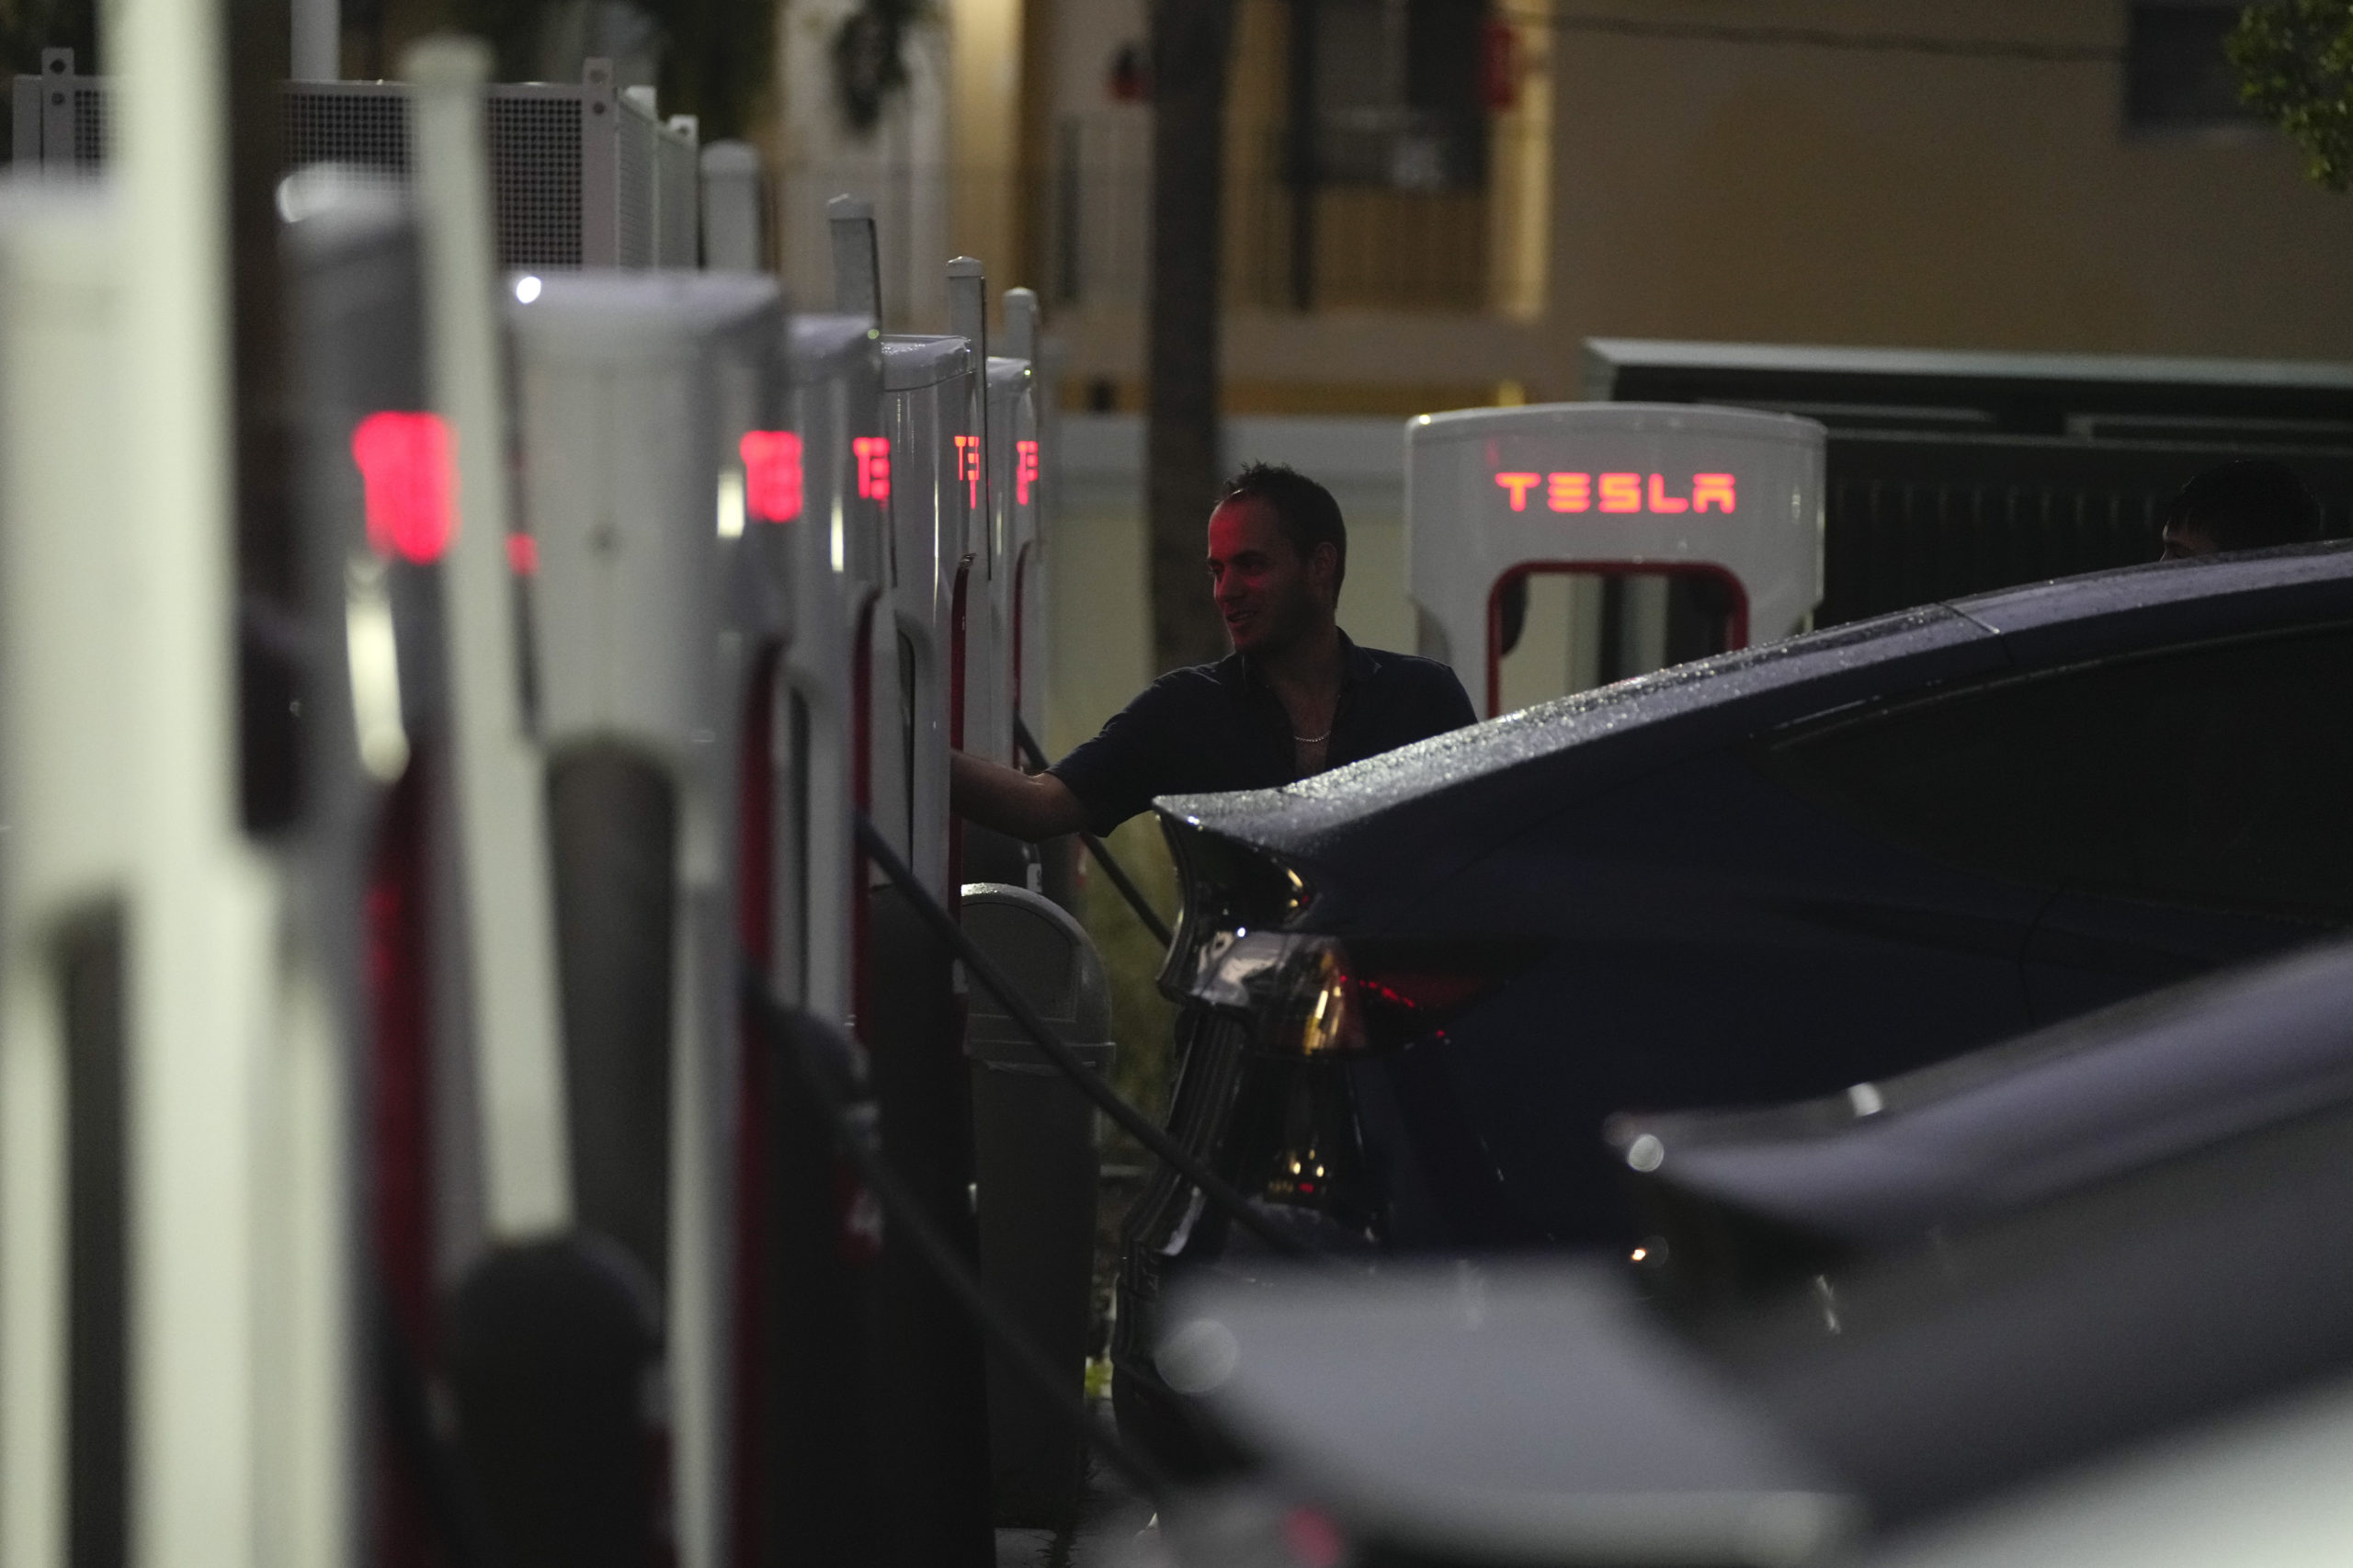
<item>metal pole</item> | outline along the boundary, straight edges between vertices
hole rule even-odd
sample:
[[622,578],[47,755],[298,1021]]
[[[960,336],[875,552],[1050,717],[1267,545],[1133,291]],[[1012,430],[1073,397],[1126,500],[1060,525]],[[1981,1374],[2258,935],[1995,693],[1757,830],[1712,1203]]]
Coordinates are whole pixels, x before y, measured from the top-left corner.
[[299,82],[333,81],[340,78],[341,23],[341,0],[290,0],[290,61],[292,80]]

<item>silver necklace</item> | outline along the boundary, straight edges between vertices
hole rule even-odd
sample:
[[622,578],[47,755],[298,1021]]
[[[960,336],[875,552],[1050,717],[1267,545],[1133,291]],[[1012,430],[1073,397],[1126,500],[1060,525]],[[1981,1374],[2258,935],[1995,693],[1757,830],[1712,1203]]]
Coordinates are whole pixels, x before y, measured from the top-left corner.
[[1295,743],[1302,744],[1319,744],[1328,741],[1332,731],[1328,729],[1324,734],[1311,737],[1293,733]]

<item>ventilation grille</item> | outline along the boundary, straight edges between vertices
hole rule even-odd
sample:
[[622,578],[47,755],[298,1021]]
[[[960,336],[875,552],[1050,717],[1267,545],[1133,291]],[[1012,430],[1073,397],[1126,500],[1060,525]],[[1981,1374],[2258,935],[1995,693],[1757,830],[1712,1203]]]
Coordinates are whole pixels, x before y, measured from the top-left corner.
[[[700,181],[692,131],[662,126],[641,106],[594,85],[574,87],[533,84],[493,86],[485,104],[498,262],[506,268],[570,268],[591,265],[694,267],[699,248]],[[331,162],[372,171],[399,183],[410,177],[407,88],[398,83],[290,84],[282,91],[280,119],[286,168]],[[16,78],[21,106],[16,162],[88,172],[103,167],[110,155],[112,85],[106,79],[71,75],[70,58],[62,74]]]
[[655,147],[659,174],[657,201],[660,235],[654,264],[665,267],[692,267],[698,265],[699,252],[699,164],[697,142],[683,132],[673,128],[657,133]]
[[281,97],[281,127],[285,167],[295,168],[320,162],[334,162],[379,170],[404,180],[408,175],[408,106],[404,94],[381,90],[355,92],[298,88],[286,91]]
[[104,163],[111,146],[112,128],[108,95],[94,85],[76,86],[73,97],[73,161],[78,170],[93,170]]
[[497,245],[501,265],[508,268],[582,267],[585,260],[583,232],[583,100],[576,97],[513,97],[493,94],[487,107]]
[[617,213],[617,263],[628,268],[654,265],[655,243],[655,130],[631,106],[626,106],[618,134],[616,178]]

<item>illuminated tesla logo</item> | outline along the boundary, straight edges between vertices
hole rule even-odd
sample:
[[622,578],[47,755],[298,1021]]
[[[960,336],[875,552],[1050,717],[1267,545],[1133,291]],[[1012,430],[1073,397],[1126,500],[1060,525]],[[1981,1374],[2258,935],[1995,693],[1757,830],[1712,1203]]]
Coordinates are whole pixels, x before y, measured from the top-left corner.
[[394,555],[422,565],[438,560],[455,535],[457,521],[452,485],[452,439],[447,425],[431,413],[380,412],[366,416],[355,428],[350,448],[364,484],[366,528],[369,544],[380,555]]
[[794,432],[753,430],[741,437],[739,450],[745,472],[746,509],[753,517],[774,523],[790,522],[801,515],[803,505],[802,440]]
[[885,437],[860,437],[853,438],[852,447],[857,464],[857,489],[859,498],[881,502],[889,500],[891,486],[890,442]]
[[1039,443],[1034,440],[1018,440],[1016,444],[1017,454],[1016,475],[1016,504],[1022,506],[1029,506],[1032,484],[1037,482],[1040,472]]
[[1686,494],[1671,494],[1663,473],[1555,472],[1548,473],[1513,472],[1495,473],[1495,483],[1506,493],[1511,511],[1528,511],[1531,494],[1540,495],[1548,510],[1558,513],[1584,513],[1669,515],[1717,511],[1729,516],[1736,511],[1736,477],[1729,473],[1694,473]]
[[977,508],[980,503],[981,460],[980,437],[969,435],[957,435],[953,438],[957,453],[958,477],[968,483],[969,505]]

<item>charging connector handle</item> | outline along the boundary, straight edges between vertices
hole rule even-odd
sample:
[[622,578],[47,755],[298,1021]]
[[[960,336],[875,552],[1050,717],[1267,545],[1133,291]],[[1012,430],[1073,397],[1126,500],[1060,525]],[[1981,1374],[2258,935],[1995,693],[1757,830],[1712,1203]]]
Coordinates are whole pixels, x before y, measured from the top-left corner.
[[[1165,949],[1173,940],[1173,933],[1103,842],[1092,834],[1083,831],[1079,835],[1085,846],[1149,932]],[[1048,766],[1043,751],[1021,718],[1016,714],[1014,722],[1017,741],[1032,766],[1042,771]]]
[[925,924],[953,950],[973,978],[994,995],[1052,1064],[1102,1110],[1232,1219],[1283,1257],[1310,1256],[1307,1247],[1263,1216],[1247,1199],[1121,1096],[1077,1057],[1039,1012],[912,872],[868,818],[860,814],[856,823],[860,847],[906,895]]

